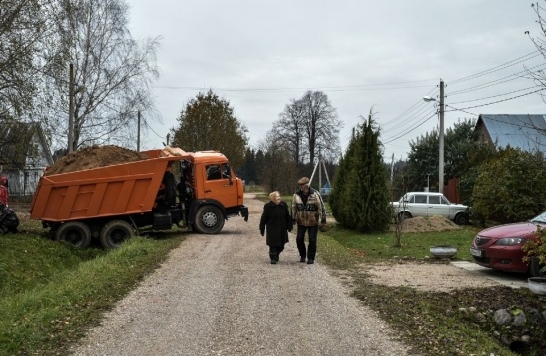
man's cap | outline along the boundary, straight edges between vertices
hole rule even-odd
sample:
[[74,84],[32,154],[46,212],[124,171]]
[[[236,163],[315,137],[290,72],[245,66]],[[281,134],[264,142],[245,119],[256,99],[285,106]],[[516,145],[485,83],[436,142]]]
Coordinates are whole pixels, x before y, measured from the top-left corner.
[[309,183],[309,178],[307,177],[303,177],[299,179],[297,183],[298,183],[298,185],[310,184]]

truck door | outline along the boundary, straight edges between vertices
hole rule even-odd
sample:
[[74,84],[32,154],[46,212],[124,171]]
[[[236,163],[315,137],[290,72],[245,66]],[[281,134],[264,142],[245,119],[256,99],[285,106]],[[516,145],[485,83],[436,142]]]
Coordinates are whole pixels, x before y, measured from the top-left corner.
[[225,208],[237,206],[237,199],[238,195],[236,182],[234,178],[229,163],[225,163],[221,164],[210,164],[205,167],[206,171],[206,180],[204,183],[204,198],[217,200],[222,203]]

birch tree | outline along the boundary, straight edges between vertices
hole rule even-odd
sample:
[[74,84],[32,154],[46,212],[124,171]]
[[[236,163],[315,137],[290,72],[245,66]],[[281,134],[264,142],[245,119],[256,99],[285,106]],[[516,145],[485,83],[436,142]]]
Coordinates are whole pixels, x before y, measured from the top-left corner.
[[42,96],[35,115],[41,118],[46,130],[57,133],[53,143],[53,148],[67,147],[69,107],[69,65],[73,63],[75,89],[73,97],[74,137],[71,143],[73,150],[84,145],[99,144],[129,144],[136,141],[136,127],[138,112],[142,112],[144,117],[150,119],[157,118],[150,88],[152,81],[158,77],[156,58],[160,38],[147,39],[140,42],[133,39],[128,29],[128,4],[123,0],[60,0],[60,10],[56,26],[57,37],[46,50],[45,57],[54,59],[45,79],[44,86],[48,92]]

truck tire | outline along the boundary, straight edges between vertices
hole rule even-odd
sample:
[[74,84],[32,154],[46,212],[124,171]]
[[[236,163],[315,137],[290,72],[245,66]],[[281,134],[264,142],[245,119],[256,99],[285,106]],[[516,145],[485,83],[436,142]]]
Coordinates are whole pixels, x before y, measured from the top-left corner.
[[197,232],[205,234],[216,234],[220,232],[224,226],[225,220],[221,210],[217,206],[211,205],[205,205],[198,209],[196,216],[195,227]]
[[111,249],[119,247],[124,242],[132,237],[135,233],[133,227],[127,222],[123,220],[114,220],[107,223],[103,228],[100,235],[100,241],[102,245],[105,249]]
[[71,244],[79,248],[86,248],[91,244],[92,234],[89,227],[84,223],[77,221],[70,221],[72,222],[67,222],[61,225],[55,233],[55,237],[57,241],[66,242]]

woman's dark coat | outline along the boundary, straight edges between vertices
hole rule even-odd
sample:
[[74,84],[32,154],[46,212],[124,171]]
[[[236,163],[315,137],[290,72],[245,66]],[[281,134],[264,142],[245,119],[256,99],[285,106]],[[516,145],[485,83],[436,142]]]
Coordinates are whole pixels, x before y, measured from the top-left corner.
[[282,201],[277,205],[272,202],[267,202],[264,206],[259,226],[261,233],[265,228],[266,234],[266,244],[269,246],[282,246],[289,241],[288,238],[288,231],[292,231],[292,220],[286,203]]

